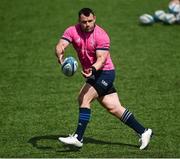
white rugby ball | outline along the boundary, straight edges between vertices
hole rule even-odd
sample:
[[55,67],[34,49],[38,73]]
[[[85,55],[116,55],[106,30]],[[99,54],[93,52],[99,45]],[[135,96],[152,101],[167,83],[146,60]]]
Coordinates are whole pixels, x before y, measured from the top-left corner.
[[149,24],[153,24],[154,22],[154,20],[153,16],[152,16],[149,14],[144,14],[140,16],[139,19],[140,23],[143,24],[148,25]]
[[65,58],[65,59],[61,67],[63,73],[67,76],[73,76],[76,71],[78,67],[78,63],[75,58],[70,56],[70,57]]
[[165,11],[161,10],[158,10],[154,12],[154,17],[156,21],[164,21],[164,19],[166,15]]
[[170,2],[168,8],[170,13],[176,14],[180,13],[180,4],[178,4],[174,2]]
[[164,22],[168,24],[172,24],[176,22],[176,18],[174,14],[168,13],[166,13],[164,20]]
[[179,25],[180,23],[180,14],[179,12],[176,16],[176,21]]

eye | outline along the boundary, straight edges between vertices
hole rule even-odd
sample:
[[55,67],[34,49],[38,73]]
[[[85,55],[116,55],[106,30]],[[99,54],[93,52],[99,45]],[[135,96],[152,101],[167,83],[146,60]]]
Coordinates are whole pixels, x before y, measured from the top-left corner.
[[88,22],[86,21],[81,21],[81,23],[86,24]]

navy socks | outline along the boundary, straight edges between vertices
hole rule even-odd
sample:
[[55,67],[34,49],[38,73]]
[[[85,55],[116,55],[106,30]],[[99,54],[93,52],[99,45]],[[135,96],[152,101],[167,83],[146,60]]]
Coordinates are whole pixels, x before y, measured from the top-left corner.
[[[81,141],[83,137],[85,131],[88,123],[89,123],[91,113],[91,109],[85,108],[79,108],[79,118],[77,128],[75,132],[78,136],[77,137],[78,140]],[[135,118],[133,114],[126,109],[121,118],[120,119],[122,122],[130,127],[134,130],[140,135],[142,135],[145,131],[146,130]]]
[[80,142],[82,140],[86,127],[90,119],[91,109],[85,108],[79,108],[79,119],[77,128],[75,134],[79,135],[78,136],[77,138]]
[[145,132],[145,128],[136,120],[133,114],[126,109],[121,118],[121,121],[133,129],[140,135]]

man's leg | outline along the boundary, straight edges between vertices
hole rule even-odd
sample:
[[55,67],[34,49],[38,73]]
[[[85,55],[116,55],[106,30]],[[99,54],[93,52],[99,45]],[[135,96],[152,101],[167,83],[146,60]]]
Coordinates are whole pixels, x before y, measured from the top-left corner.
[[78,100],[80,108],[79,109],[79,118],[77,128],[75,132],[75,134],[65,138],[64,137],[60,137],[59,140],[64,143],[67,144],[73,145],[78,147],[82,147],[83,145],[82,141],[84,133],[86,129],[88,123],[89,123],[91,112],[90,105],[93,99],[95,99],[99,96],[98,95],[96,91],[90,84],[86,83],[82,88],[79,94]]
[[147,133],[146,130],[135,118],[133,114],[122,106],[121,104],[118,96],[117,93],[112,93],[105,96],[98,98],[98,100],[101,104],[102,105],[112,114],[122,121],[122,122],[130,127],[137,132],[137,135],[138,133],[140,137],[141,135],[142,144],[140,148],[140,149],[144,149],[148,144],[150,140],[151,134],[152,136],[152,131],[151,129],[147,129]]

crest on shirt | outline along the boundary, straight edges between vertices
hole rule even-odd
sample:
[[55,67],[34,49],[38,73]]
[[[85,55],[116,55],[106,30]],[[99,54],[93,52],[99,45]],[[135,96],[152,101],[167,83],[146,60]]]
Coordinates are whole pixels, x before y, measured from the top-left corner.
[[78,38],[74,41],[77,43],[81,43],[79,42],[81,41],[80,38]]

